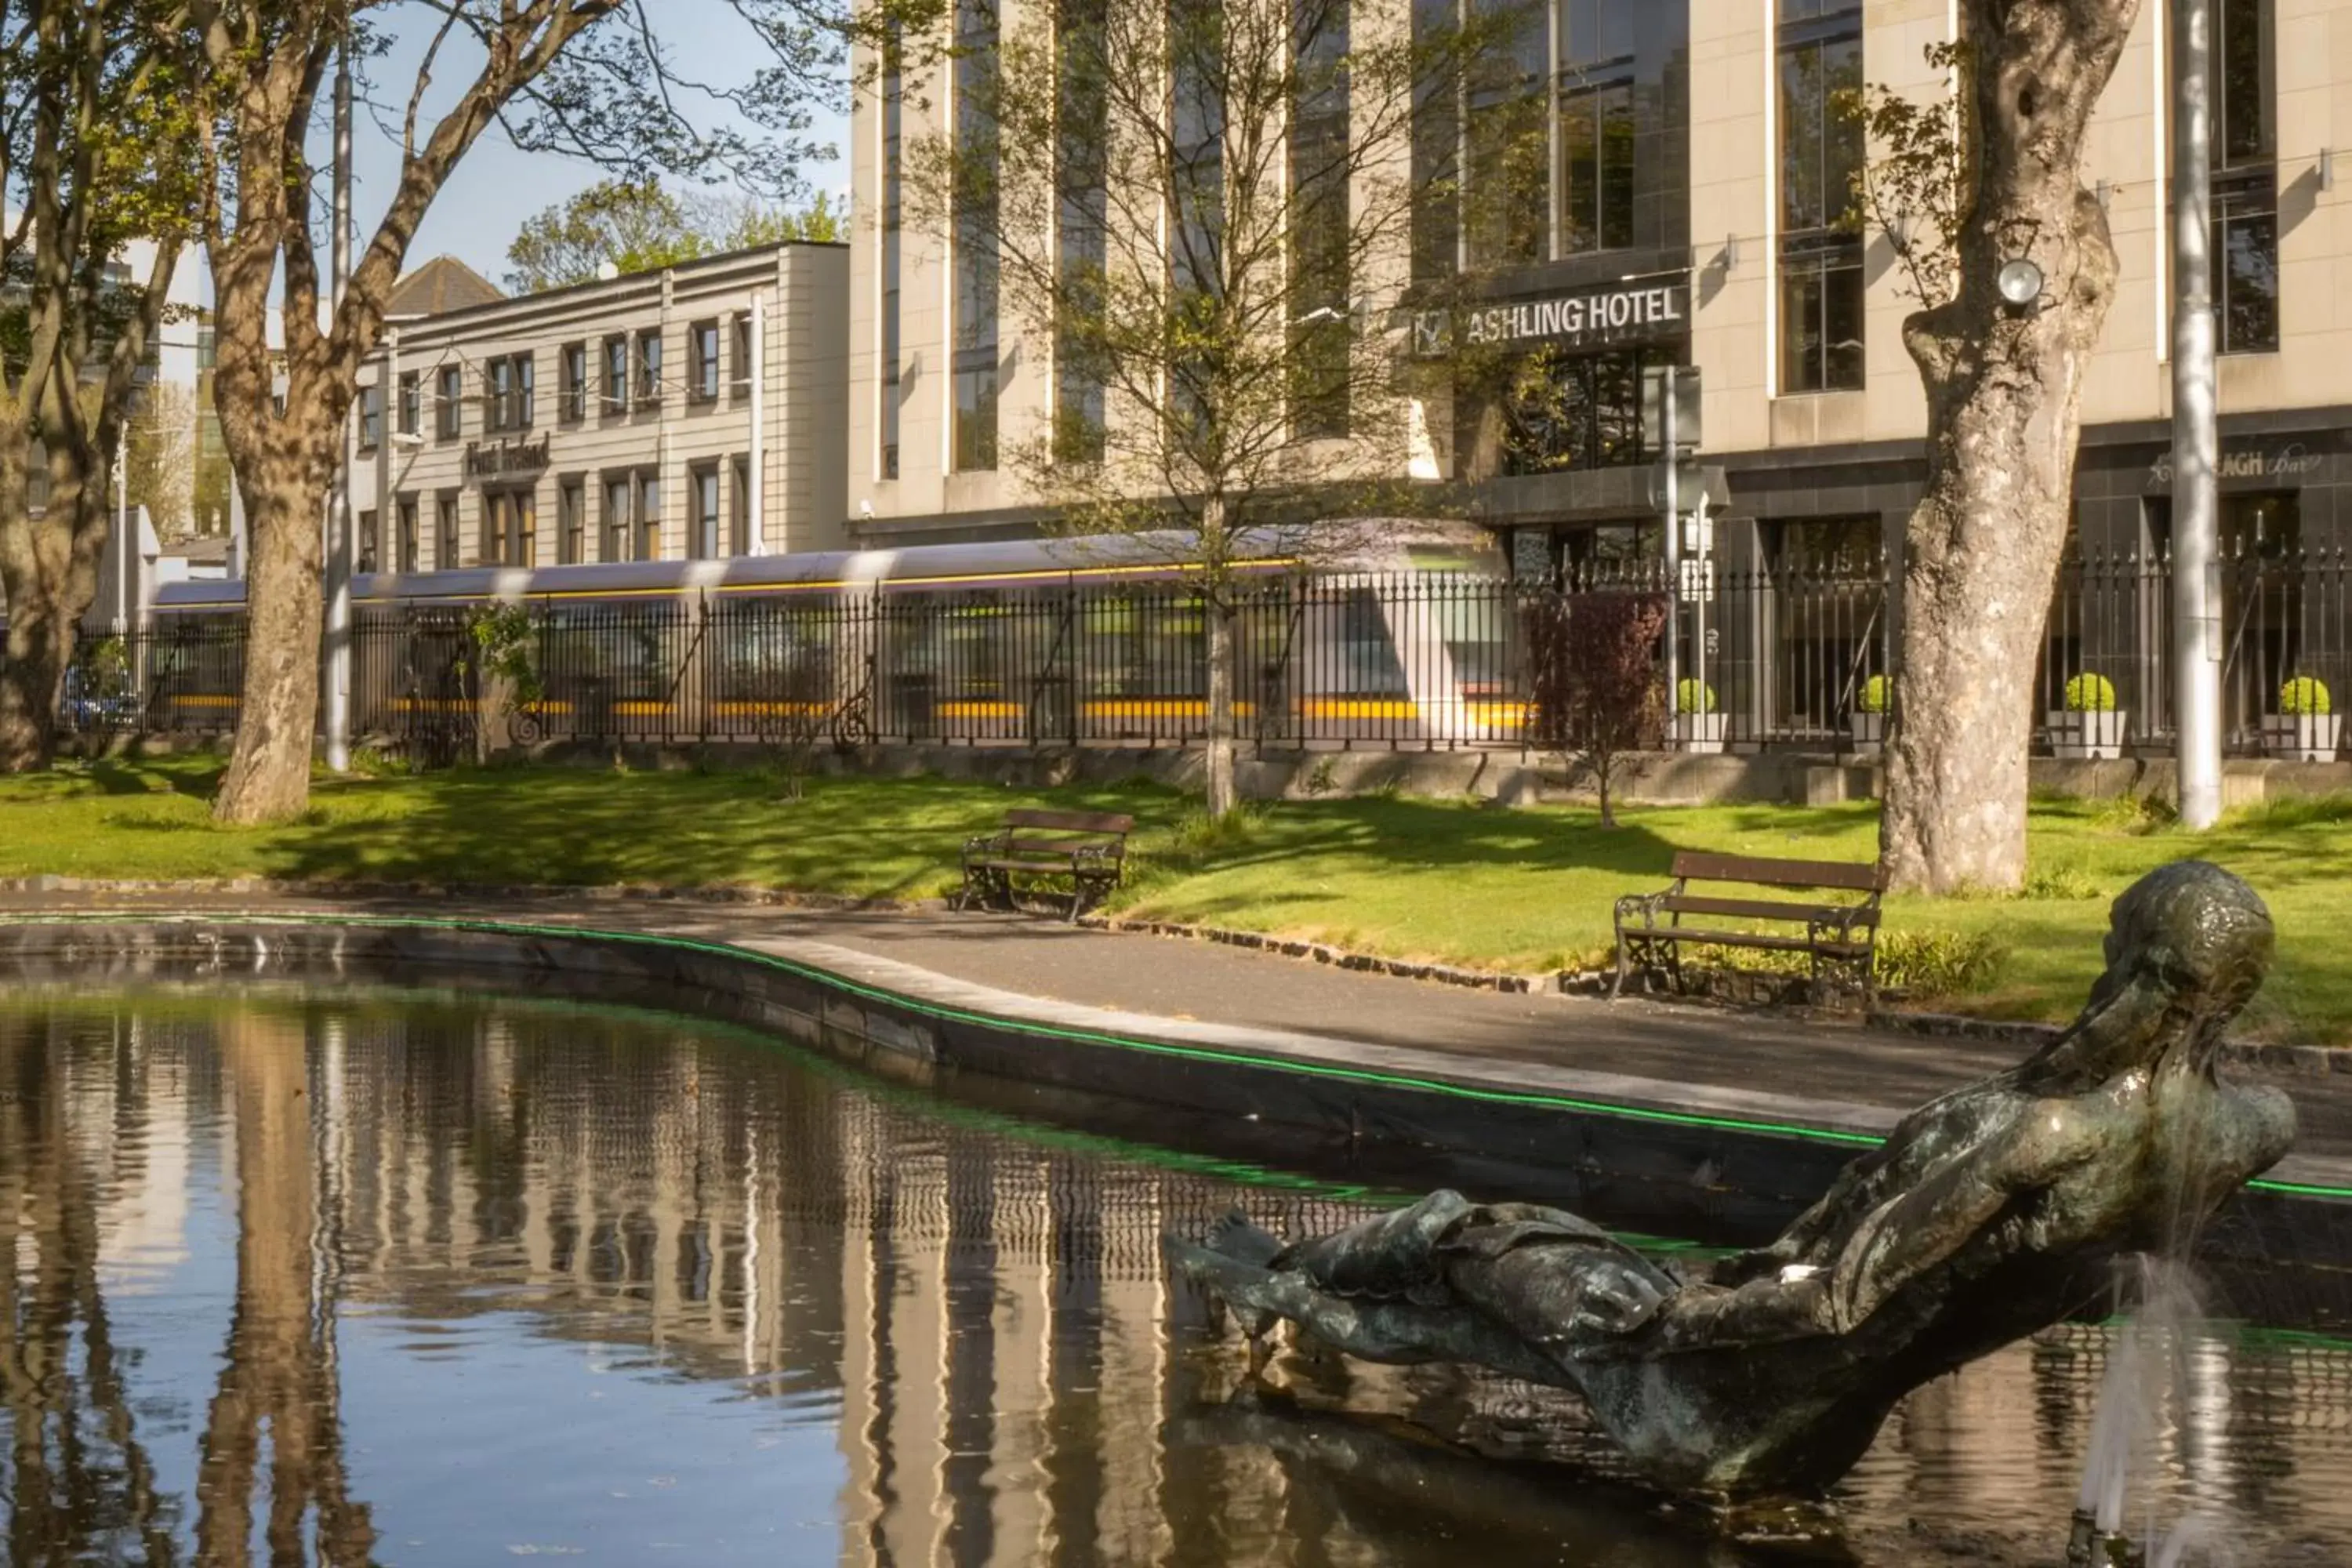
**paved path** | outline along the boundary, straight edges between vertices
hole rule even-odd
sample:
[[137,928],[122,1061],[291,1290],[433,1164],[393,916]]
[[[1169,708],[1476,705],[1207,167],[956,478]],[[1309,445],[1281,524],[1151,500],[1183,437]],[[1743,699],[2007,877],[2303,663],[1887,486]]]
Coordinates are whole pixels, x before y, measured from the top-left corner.
[[[76,892],[0,894],[0,913],[98,911],[414,915],[487,919],[692,936],[806,955],[812,943],[1068,1006],[1183,1021],[1188,1034],[1202,1026],[1314,1037],[1324,1058],[1359,1051],[1367,1058],[1441,1058],[1485,1079],[1522,1077],[1533,1086],[1562,1070],[1646,1080],[1660,1093],[1731,1090],[1900,1111],[2018,1058],[2024,1047],[1977,1039],[1917,1036],[1823,1022],[1641,1001],[1482,992],[1353,971],[1214,943],[1075,928],[1027,916],[821,910],[566,897],[496,900],[356,897],[330,900],[254,894]],[[2274,1079],[2295,1097],[2303,1123],[2291,1179],[2352,1184],[2352,1074],[2288,1073]]]

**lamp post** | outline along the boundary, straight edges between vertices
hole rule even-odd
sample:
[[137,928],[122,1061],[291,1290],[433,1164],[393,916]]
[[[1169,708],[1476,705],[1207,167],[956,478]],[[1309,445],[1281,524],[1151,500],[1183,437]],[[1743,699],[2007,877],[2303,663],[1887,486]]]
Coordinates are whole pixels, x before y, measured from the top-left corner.
[[2173,491],[2170,546],[2176,733],[2180,825],[2194,831],[2212,826],[2221,811],[2221,629],[2216,601],[2218,421],[2215,327],[2211,297],[2210,137],[2210,0],[2172,0],[2174,89],[2172,153],[2174,304],[2172,353]]

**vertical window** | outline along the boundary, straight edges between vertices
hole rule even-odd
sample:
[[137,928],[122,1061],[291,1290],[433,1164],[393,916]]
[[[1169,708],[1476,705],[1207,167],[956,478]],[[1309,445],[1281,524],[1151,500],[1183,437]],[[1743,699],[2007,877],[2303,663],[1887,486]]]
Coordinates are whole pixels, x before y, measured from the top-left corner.
[[953,395],[952,434],[954,468],[967,471],[993,469],[997,465],[999,349],[999,265],[995,234],[999,213],[994,184],[977,171],[994,163],[986,154],[993,132],[988,105],[992,91],[998,21],[995,0],[956,0],[955,38],[959,53],[954,68],[957,133],[964,156],[960,162],[951,240],[954,255]]
[[1479,26],[1511,29],[1506,44],[1485,53],[1471,65],[1467,88],[1467,173],[1465,194],[1470,265],[1482,268],[1533,263],[1544,259],[1550,203],[1547,119],[1546,58],[1549,50],[1542,11],[1527,9],[1515,0],[1470,0]]
[[1859,388],[1864,377],[1864,283],[1861,239],[1839,230],[1864,153],[1859,126],[1832,111],[1837,93],[1862,89],[1861,6],[1853,0],[1794,0],[1783,8],[1778,54],[1780,129],[1779,195],[1781,235],[1780,262],[1780,385],[1783,395]]
[[1301,437],[1344,437],[1349,432],[1351,371],[1349,89],[1348,77],[1349,0],[1305,0],[1297,6],[1297,86],[1288,150],[1291,195],[1290,416]]
[[535,356],[527,353],[514,358],[514,385],[512,413],[512,426],[527,429],[535,423]]
[[2211,255],[2217,347],[2223,353],[2275,352],[2279,345],[2279,272],[2274,92],[2273,0],[2218,0],[2213,8],[2211,106],[2213,110]]
[[897,65],[898,40],[894,35],[887,41],[891,68],[884,77],[881,96],[881,135],[882,177],[880,238],[879,404],[877,411],[877,473],[882,479],[896,479],[899,472],[901,240],[900,226],[903,174],[901,133],[902,86]]
[[379,511],[373,508],[360,512],[355,572],[359,574],[373,574],[380,570],[381,531]]
[[[1443,73],[1432,72],[1428,80],[1416,85],[1412,122],[1412,270],[1415,280],[1450,278],[1458,265],[1460,180],[1459,159],[1459,103],[1452,84]],[[1412,26],[1417,47],[1433,50],[1458,26],[1454,0],[1412,0]]]
[[628,340],[624,336],[616,335],[606,339],[604,346],[604,404],[608,412],[625,410],[629,402],[629,357]]
[[[1172,308],[1181,311],[1189,299],[1203,312],[1214,307],[1223,290],[1225,106],[1222,94],[1223,11],[1217,0],[1170,0],[1167,12],[1170,65],[1171,190],[1169,195],[1170,275],[1168,282]],[[1178,360],[1167,366],[1167,402],[1173,419],[1203,428],[1219,393],[1213,364]]]
[[513,364],[511,361],[502,358],[489,362],[485,368],[485,430],[490,432],[503,431],[509,427],[512,417]]
[[[1559,191],[1562,209],[1558,247],[1561,256],[1626,247],[1637,243],[1635,224],[1638,71],[1639,64],[1633,5],[1627,0],[1561,0],[1558,29]],[[1651,155],[1663,162],[1662,146]]]
[[559,529],[558,564],[577,564],[583,562],[585,546],[584,485],[579,479],[567,479],[559,483]]
[[436,437],[445,440],[457,439],[462,433],[462,371],[458,365],[446,365],[436,372]]
[[416,372],[401,374],[398,384],[397,430],[403,435],[416,435],[420,433],[422,395],[420,376]]
[[358,444],[362,450],[373,450],[380,445],[382,437],[383,394],[381,384],[370,384],[360,389]]
[[658,402],[662,394],[662,363],[663,343],[659,329],[649,329],[638,333],[636,357],[637,379],[637,398],[642,403]]
[[638,476],[638,505],[635,520],[638,549],[635,558],[641,561],[656,561],[662,558],[661,543],[663,517],[661,479],[657,472],[648,470]]
[[478,561],[485,565],[503,564],[506,561],[504,543],[508,534],[513,498],[505,492],[493,492],[483,495],[479,521]]
[[455,494],[445,494],[436,498],[436,528],[435,566],[436,570],[454,570],[461,564],[459,525],[459,498]]
[[733,464],[734,492],[729,553],[739,556],[751,554],[751,463],[748,457],[737,457]]
[[1055,156],[1058,304],[1060,315],[1055,340],[1055,455],[1057,461],[1086,464],[1100,462],[1105,451],[1105,376],[1097,350],[1107,260],[1108,204],[1106,153],[1109,65],[1105,56],[1105,0],[1059,0],[1056,37],[1057,114]]
[[537,565],[536,524],[536,491],[534,488],[512,494],[507,556],[509,563],[529,568]]
[[605,479],[603,521],[603,540],[599,559],[608,563],[628,560],[631,534],[630,515],[633,497],[632,479],[628,475],[611,476]]
[[569,422],[583,419],[586,412],[588,372],[587,349],[585,343],[572,343],[563,347],[562,361],[562,417]]
[[396,510],[398,535],[396,570],[404,574],[416,572],[420,566],[421,546],[417,500],[413,495],[402,495],[397,499]]
[[716,321],[695,323],[689,332],[689,374],[690,396],[697,402],[715,402],[719,395],[721,374],[719,326]]
[[730,389],[735,398],[747,397],[755,368],[751,314],[747,311],[734,316],[732,323],[734,368]]
[[711,559],[720,555],[720,480],[719,468],[712,465],[697,468],[692,472],[693,514],[688,554],[691,559]]

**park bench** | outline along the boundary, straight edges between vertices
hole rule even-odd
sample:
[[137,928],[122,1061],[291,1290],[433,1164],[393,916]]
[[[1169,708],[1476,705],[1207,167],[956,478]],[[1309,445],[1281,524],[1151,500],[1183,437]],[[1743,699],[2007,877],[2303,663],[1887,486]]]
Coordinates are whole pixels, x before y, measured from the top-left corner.
[[[1666,971],[1677,990],[1684,989],[1680,951],[1685,944],[1808,954],[1815,995],[1821,994],[1825,978],[1856,983],[1865,997],[1875,998],[1874,952],[1885,874],[1877,865],[1767,858],[1684,851],[1676,854],[1672,866],[1673,886],[1660,893],[1622,897],[1616,902],[1617,970],[1612,997],[1619,994],[1631,970]],[[1811,898],[1736,896],[1690,891],[1693,883],[1812,893]],[[1803,929],[1757,930],[1757,925]]]
[[975,900],[1008,905],[1013,898],[1014,879],[1068,878],[1072,885],[1069,917],[1074,922],[1087,904],[1099,900],[1118,885],[1123,868],[1126,837],[1133,831],[1134,818],[1124,815],[1020,808],[1008,811],[1002,829],[967,840],[962,858],[964,882],[956,907],[966,909]]

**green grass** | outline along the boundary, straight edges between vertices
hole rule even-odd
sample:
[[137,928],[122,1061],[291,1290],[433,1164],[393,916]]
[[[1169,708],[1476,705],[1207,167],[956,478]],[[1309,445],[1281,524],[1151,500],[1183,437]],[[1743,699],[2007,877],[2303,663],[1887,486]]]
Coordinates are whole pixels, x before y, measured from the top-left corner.
[[[206,812],[219,765],[209,758],[96,765],[0,784],[0,874],[160,879],[257,876],[485,884],[751,884],[847,896],[918,899],[948,891],[961,843],[1014,803],[1126,810],[1141,819],[1134,872],[1114,906],[1127,913],[1301,936],[1402,956],[1520,971],[1598,963],[1608,948],[1612,899],[1659,886],[1677,847],[1860,861],[1874,854],[1874,808],[1749,805],[1628,811],[1613,831],[1580,808],[1500,809],[1474,803],[1392,797],[1282,804],[1209,825],[1177,794],[1151,784],[1040,792],[943,780],[817,779],[790,803],[773,775],[520,769],[321,780],[302,823],[258,831],[215,828]],[[2032,884],[2024,899],[1892,900],[1889,931],[1990,936],[2008,956],[1973,992],[1936,1005],[1984,1015],[2057,1019],[2071,1016],[2098,967],[2107,902],[2137,875],[2168,860],[2200,854],[2246,876],[2268,900],[2281,927],[2281,960],[2249,1023],[2261,1037],[2352,1044],[2352,963],[2336,929],[2352,912],[2352,796],[2284,802],[2235,815],[2211,835],[2186,836],[2158,815],[2111,804],[2037,801],[2032,825]]]

